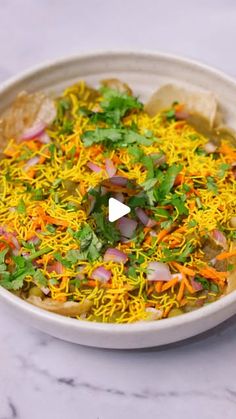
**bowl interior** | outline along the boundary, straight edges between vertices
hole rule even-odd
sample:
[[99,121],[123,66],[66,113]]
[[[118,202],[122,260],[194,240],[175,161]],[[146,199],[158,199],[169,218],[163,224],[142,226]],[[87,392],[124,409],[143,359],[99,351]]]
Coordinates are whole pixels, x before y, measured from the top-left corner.
[[[145,101],[156,88],[165,83],[177,83],[191,89],[211,90],[217,96],[227,124],[236,130],[236,110],[235,106],[236,86],[235,81],[217,71],[190,61],[162,54],[144,53],[117,53],[107,52],[104,53],[74,57],[45,65],[6,83],[0,89],[0,112],[5,109],[19,92],[23,90],[32,91],[44,91],[52,95],[60,93],[64,88],[81,79],[86,81],[93,86],[97,86],[101,79],[112,77],[117,77],[128,83],[136,94]],[[62,338],[81,343],[97,346],[119,348],[152,346],[167,343],[191,336],[217,324],[233,314],[236,310],[233,306],[236,299],[236,291],[207,307],[174,319],[166,319],[152,324],[126,325],[106,325],[90,324],[48,313],[27,304],[0,287],[0,296],[25,317],[30,317],[33,324],[43,330]],[[124,332],[127,340],[127,333],[136,332],[136,341],[118,342],[119,336],[106,343],[107,332],[112,333],[116,331],[120,333]],[[160,333],[156,338],[147,339],[145,343],[141,342],[140,330],[147,335],[158,329]],[[90,336],[95,330],[102,335],[95,334],[94,339]],[[75,330],[80,330],[81,336],[76,335]],[[208,318],[204,325],[203,320],[204,316]],[[193,328],[189,327],[192,321]],[[175,333],[170,334],[175,328]],[[208,320],[212,315],[212,321]],[[71,328],[70,333],[67,328]]]

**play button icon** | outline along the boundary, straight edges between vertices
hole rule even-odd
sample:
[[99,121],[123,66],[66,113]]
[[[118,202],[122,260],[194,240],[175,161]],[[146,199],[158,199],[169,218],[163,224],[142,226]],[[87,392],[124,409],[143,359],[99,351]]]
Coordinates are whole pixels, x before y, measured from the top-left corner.
[[118,200],[114,198],[109,198],[108,207],[108,218],[110,222],[113,222],[121,218],[126,215],[131,211],[130,207],[122,203]]

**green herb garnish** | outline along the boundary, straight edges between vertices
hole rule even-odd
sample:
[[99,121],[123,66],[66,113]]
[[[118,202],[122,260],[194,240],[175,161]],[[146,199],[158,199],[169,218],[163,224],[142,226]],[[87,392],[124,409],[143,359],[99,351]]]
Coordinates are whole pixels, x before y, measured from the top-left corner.
[[206,182],[207,189],[211,191],[215,194],[218,194],[218,188],[214,180],[211,176],[208,176],[207,179],[207,184]]
[[21,198],[19,202],[18,203],[17,208],[16,208],[18,213],[22,214],[26,214],[26,206],[22,198]]

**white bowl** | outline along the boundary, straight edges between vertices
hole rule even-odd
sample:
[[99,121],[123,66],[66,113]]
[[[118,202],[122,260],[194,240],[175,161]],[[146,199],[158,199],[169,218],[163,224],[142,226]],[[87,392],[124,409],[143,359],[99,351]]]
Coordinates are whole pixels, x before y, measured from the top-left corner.
[[[93,85],[97,85],[99,80],[108,77],[118,77],[130,84],[136,94],[140,95],[144,100],[160,85],[167,82],[175,82],[186,86],[210,90],[216,94],[224,111],[228,125],[236,129],[236,109],[235,105],[236,91],[236,82],[218,71],[191,61],[163,54],[149,53],[115,52],[105,52],[68,58],[42,66],[13,79],[2,85],[0,89],[0,111],[2,111],[21,90],[36,91],[41,90],[56,93],[65,87],[80,79],[84,79]],[[62,339],[85,345],[107,348],[127,349],[157,346],[181,340],[208,330],[236,313],[236,291],[209,305],[192,312],[173,318],[150,322],[140,322],[126,325],[95,323],[77,320],[50,313],[33,306],[0,287],[0,301],[12,314],[45,332]]]

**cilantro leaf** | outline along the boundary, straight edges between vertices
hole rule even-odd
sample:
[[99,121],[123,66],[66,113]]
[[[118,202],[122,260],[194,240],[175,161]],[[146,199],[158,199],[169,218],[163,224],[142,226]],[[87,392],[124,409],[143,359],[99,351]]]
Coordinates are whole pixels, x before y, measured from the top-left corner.
[[73,133],[74,125],[74,121],[67,119],[63,121],[63,124],[59,132],[59,134],[67,134],[69,135]]
[[217,293],[219,292],[219,288],[218,285],[213,282],[211,282],[210,287],[211,291]]
[[130,145],[128,148],[128,153],[133,157],[133,161],[134,163],[138,162],[144,157],[144,153],[139,146],[135,145]]
[[146,155],[140,159],[140,162],[144,165],[147,170],[147,174],[146,179],[152,179],[154,176],[154,163],[152,158],[151,157]]
[[168,211],[162,208],[157,208],[155,206],[153,210],[155,214],[155,218],[158,219],[167,219],[171,218],[171,217]]
[[165,115],[168,121],[175,120],[175,110],[173,109],[171,109],[169,110],[165,113]]
[[[36,284],[40,286],[47,286],[47,281],[40,269],[36,269],[30,261],[34,259],[29,257],[27,259],[21,256],[12,256],[12,261],[13,259],[15,265],[13,272],[7,272],[7,266],[4,262],[5,256],[8,250],[9,249],[4,249],[4,251],[0,252],[0,284],[7,289],[12,290],[17,290],[23,287],[24,281],[27,276],[32,276]],[[43,254],[42,250],[33,254],[39,254],[39,253]]]
[[124,141],[128,144],[136,143],[139,144],[147,146],[150,146],[153,142],[156,139],[154,138],[148,138],[130,129],[124,129]]
[[120,234],[119,232],[112,223],[108,223],[106,219],[102,213],[95,213],[94,216],[96,222],[97,228],[97,233],[100,234],[104,241],[105,241],[110,244],[114,244],[118,242],[120,239]]
[[69,269],[73,266],[72,265],[71,261],[66,259],[66,257],[64,257],[58,252],[57,252],[53,254],[54,258],[64,266]]
[[99,240],[97,236],[91,227],[87,224],[82,227],[81,230],[72,233],[73,236],[75,240],[77,240],[80,246],[79,252],[75,252],[67,254],[67,262],[72,263],[76,256],[78,260],[86,260],[93,261],[99,258],[100,256],[100,252],[102,248],[103,244],[101,240]]
[[50,234],[51,232],[53,235],[56,231],[56,227],[51,224],[47,224],[46,227],[46,228]]
[[218,174],[219,178],[222,179],[225,175],[225,174],[230,167],[230,165],[226,163],[222,163],[221,165],[220,163]]
[[1,281],[0,282],[1,286],[9,290],[13,290],[15,291],[20,289],[21,287],[22,289],[24,278],[22,277],[18,277],[20,278],[15,279],[12,281],[9,280],[10,274],[9,272],[6,272],[7,276],[3,277]]
[[198,224],[196,220],[193,219],[189,221],[188,226],[189,228],[193,228],[194,227]]
[[157,179],[155,178],[151,178],[153,179],[149,179],[142,183],[141,186],[143,187],[144,191],[148,191],[152,189],[156,184],[157,183]]
[[37,269],[33,275],[33,277],[35,281],[38,286],[47,286],[47,280],[43,273],[40,269]]
[[183,195],[179,197],[178,196],[171,199],[170,203],[175,207],[178,212],[180,216],[183,215],[188,215],[189,213],[189,211],[187,207],[186,207],[184,202],[183,199],[181,199]]
[[123,136],[122,133],[122,129],[106,128],[95,128],[97,129],[91,131],[87,131],[83,134],[82,139],[85,147],[89,147],[95,143],[99,143],[107,141],[114,143],[121,141]]
[[3,264],[5,260],[5,257],[9,249],[7,248],[6,248],[1,251],[0,252],[0,264]]
[[16,208],[18,213],[25,214],[26,212],[26,207],[24,202],[22,198],[21,198],[18,203],[17,207]]
[[205,278],[197,276],[195,276],[194,280],[202,285],[203,289],[210,290],[210,282]]
[[176,177],[178,174],[182,169],[182,165],[171,165],[167,170],[158,190],[157,194],[160,201],[164,199],[166,196],[171,190],[174,184]]
[[103,110],[105,118],[107,123],[112,124],[119,124],[122,118],[126,115],[128,111],[136,109],[139,110],[143,108],[142,103],[138,101],[138,99],[132,96],[117,90],[111,89],[103,86],[100,90],[103,96],[103,101],[99,104]]
[[65,115],[68,110],[70,110],[71,104],[70,99],[65,97],[66,98],[61,98],[57,103],[57,117],[58,119],[62,119]]
[[218,188],[214,180],[211,176],[208,176],[207,179],[207,184],[206,182],[207,189],[211,191],[215,194],[218,194]]
[[133,143],[145,145],[147,146],[153,143],[154,139],[150,139],[136,132],[131,129],[125,128],[97,128],[94,130],[89,130],[84,133],[82,137],[83,142],[85,147],[88,147],[96,143],[105,143],[111,146],[120,147],[125,147]]
[[170,219],[169,220],[161,222],[161,228],[167,229],[168,230],[172,225],[173,221],[174,220]]
[[146,201],[146,197],[144,196],[134,196],[130,197],[127,203],[128,206],[132,208],[142,207],[145,206]]
[[163,251],[164,257],[160,259],[163,262],[172,262],[170,261],[182,262],[184,263],[192,252],[193,252],[194,248],[191,243],[187,243],[187,244],[183,251],[180,254],[180,250],[179,248],[173,249],[168,249],[167,247],[163,247]]
[[81,252],[77,249],[71,249],[73,250],[69,250],[66,254],[66,259],[71,262],[72,265],[76,264],[80,258]]
[[32,190],[32,199],[35,201],[40,201],[44,199],[44,196],[43,191],[40,187],[39,189],[36,189]]
[[134,266],[130,266],[128,269],[128,273],[127,271],[128,277],[133,278],[137,279],[135,278],[137,278],[137,274],[136,270]]

